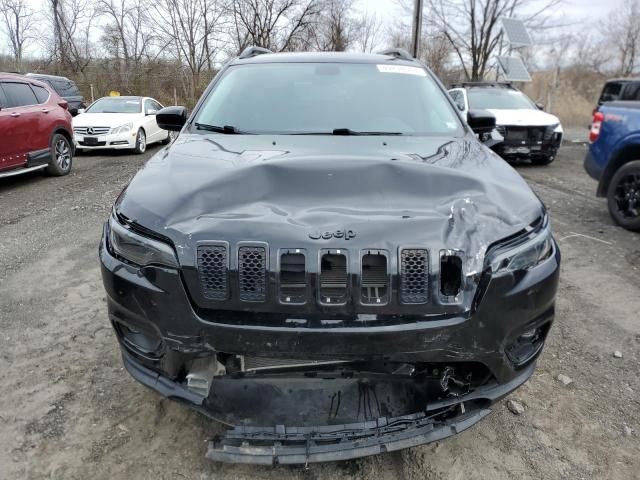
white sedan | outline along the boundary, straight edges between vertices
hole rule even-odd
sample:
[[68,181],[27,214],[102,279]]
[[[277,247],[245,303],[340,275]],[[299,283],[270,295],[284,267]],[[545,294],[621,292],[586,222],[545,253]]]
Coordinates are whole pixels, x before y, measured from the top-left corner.
[[78,150],[107,149],[131,149],[137,153],[143,153],[148,145],[156,142],[169,143],[173,136],[167,131],[159,128],[156,121],[156,113],[164,107],[153,98],[133,96],[121,96],[117,97],[104,97],[97,100],[73,119],[74,140]]

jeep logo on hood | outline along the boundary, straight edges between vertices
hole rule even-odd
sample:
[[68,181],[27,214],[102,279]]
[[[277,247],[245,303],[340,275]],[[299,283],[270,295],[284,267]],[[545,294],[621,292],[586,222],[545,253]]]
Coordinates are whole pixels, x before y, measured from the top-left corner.
[[332,238],[349,240],[355,237],[356,233],[350,229],[341,229],[343,230],[329,231],[323,231],[325,232],[315,231],[308,234],[309,238],[313,240],[318,240],[323,239],[328,240]]

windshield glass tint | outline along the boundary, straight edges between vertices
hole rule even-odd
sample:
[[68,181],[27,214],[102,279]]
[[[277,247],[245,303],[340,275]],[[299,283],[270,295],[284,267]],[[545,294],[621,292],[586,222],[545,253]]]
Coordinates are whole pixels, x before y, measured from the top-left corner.
[[485,88],[479,89],[473,88],[468,90],[468,101],[471,109],[536,109],[535,104],[525,95],[519,91],[503,88]]
[[115,98],[107,97],[98,100],[85,111],[88,113],[141,113],[141,101],[138,99]]
[[330,134],[336,129],[348,129],[358,132],[365,132],[427,135],[432,134],[450,135],[462,131],[458,117],[442,91],[423,68],[388,65],[332,63],[275,63],[231,67],[209,95],[194,122],[219,127],[232,126],[241,132],[287,134],[321,133]]

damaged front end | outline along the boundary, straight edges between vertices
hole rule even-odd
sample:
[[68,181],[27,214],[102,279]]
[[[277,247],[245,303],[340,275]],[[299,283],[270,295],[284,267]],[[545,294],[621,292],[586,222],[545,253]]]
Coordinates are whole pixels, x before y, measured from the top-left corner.
[[489,406],[527,380],[535,366],[531,363],[509,382],[500,385],[486,367],[479,363],[408,363],[377,361],[304,361],[255,358],[217,354],[214,361],[210,358],[195,360],[183,382],[170,382],[138,364],[129,353],[124,352],[125,365],[132,375],[146,385],[176,400],[185,401],[229,428],[225,434],[211,438],[206,456],[213,461],[258,464],[302,464],[350,459],[407,448],[443,439],[467,429],[490,413]]
[[[207,456],[212,460],[266,464],[297,464],[354,458],[439,440],[468,428],[488,414],[490,405],[529,379],[553,321],[560,259],[544,207],[512,169],[473,140],[450,141],[421,139],[418,154],[411,137],[385,140],[394,154],[382,154],[372,139],[354,138],[322,156],[303,154],[316,140],[294,136],[278,139],[278,152],[266,149],[261,138],[229,136],[215,142],[182,135],[170,149],[150,160],[120,197],[106,226],[99,254],[110,319],[121,347],[125,366],[134,378],[164,396],[187,404],[228,427],[226,434],[211,440]],[[210,158],[221,159],[215,170],[210,169]]]

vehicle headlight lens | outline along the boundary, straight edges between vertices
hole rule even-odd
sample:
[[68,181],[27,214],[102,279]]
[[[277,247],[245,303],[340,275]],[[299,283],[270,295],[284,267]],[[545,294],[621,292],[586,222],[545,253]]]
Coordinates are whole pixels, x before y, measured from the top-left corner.
[[512,272],[526,270],[534,267],[542,262],[551,256],[553,252],[553,241],[551,231],[547,223],[540,231],[531,234],[529,238],[523,242],[512,247],[498,250],[490,260],[490,266],[493,273]]
[[160,265],[174,268],[178,268],[178,262],[174,251],[171,246],[163,242],[143,236],[135,232],[123,225],[112,215],[109,220],[108,229],[108,239],[109,245],[115,254],[139,266]]
[[132,123],[127,123],[125,124],[111,129],[111,133],[124,133],[129,131],[132,129],[133,125]]

